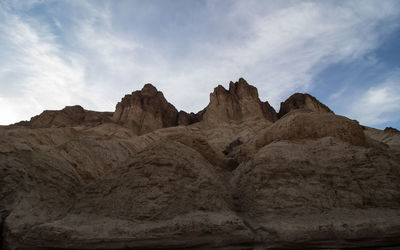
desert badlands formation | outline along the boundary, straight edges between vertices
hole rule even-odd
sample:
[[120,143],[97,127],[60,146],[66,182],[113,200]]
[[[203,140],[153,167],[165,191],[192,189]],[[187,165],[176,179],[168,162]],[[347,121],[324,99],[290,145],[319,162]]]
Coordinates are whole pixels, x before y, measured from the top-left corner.
[[122,98],[114,112],[98,112],[86,110],[80,106],[70,106],[58,111],[46,111],[28,121],[0,127],[0,208],[1,246],[5,249],[285,249],[338,249],[349,248],[400,249],[400,132],[392,128],[380,130],[360,125],[357,121],[336,114],[311,95],[296,93],[282,103],[279,112],[259,99],[257,89],[241,78],[237,83],[230,82],[228,90],[219,85],[211,94],[208,106],[196,114],[179,111],[164,98],[163,94],[150,84]]

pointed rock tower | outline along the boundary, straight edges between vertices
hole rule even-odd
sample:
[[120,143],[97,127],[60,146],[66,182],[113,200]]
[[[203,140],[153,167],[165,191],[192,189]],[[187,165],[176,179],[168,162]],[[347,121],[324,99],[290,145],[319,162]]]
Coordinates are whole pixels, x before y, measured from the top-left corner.
[[221,84],[215,88],[213,93],[210,94],[210,102],[209,104],[202,113],[202,120],[203,120],[209,123],[217,123],[233,121],[241,121],[250,118],[264,118],[273,122],[277,120],[277,115],[274,109],[270,106],[268,102],[261,102],[258,96],[257,88],[249,84],[241,77],[237,83],[230,82],[228,91]]
[[178,112],[176,108],[166,100],[162,92],[158,91],[152,84],[145,84],[142,90],[133,92],[133,93],[122,98],[121,102],[116,105],[116,109],[113,116],[114,121],[126,127],[132,128],[139,135],[153,131],[160,128],[168,127],[177,125],[178,116]]

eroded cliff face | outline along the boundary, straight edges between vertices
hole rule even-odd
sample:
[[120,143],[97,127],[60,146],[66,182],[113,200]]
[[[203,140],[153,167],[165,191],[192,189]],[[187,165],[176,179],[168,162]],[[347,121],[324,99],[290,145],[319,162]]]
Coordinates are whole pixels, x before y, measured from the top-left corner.
[[318,112],[333,113],[328,107],[320,102],[314,97],[308,94],[299,93],[295,93],[286,100],[285,101],[281,103],[280,108],[278,115],[279,118],[283,117],[286,114],[292,111],[297,109],[313,111],[314,112]]
[[204,110],[196,114],[177,111],[154,86],[146,85],[142,89],[124,97],[113,113],[88,111],[79,106],[68,107],[60,111],[46,111],[26,122],[0,128],[0,220],[2,245],[3,249],[128,249],[180,248],[203,249],[268,249],[378,247],[400,246],[400,133],[394,129],[379,130],[362,126],[356,121],[337,115],[313,97],[306,94],[295,94],[283,103],[279,115],[265,102],[259,101],[257,89],[241,79],[226,90],[219,85],[211,95],[210,103]]
[[205,109],[201,119],[212,124],[218,124],[222,122],[241,121],[248,119],[264,119],[273,122],[277,120],[277,115],[274,109],[270,106],[268,102],[260,102],[257,89],[253,86],[250,85],[241,77],[237,83],[230,82],[228,91],[221,84],[215,88],[213,93],[210,94],[210,103]]
[[162,93],[158,91],[155,87],[150,84],[145,84],[141,91],[135,91],[130,95],[126,95],[117,105],[113,117],[114,121],[132,129],[138,134],[143,134],[160,128],[173,126],[177,125],[177,120],[178,112],[172,104],[168,103]]

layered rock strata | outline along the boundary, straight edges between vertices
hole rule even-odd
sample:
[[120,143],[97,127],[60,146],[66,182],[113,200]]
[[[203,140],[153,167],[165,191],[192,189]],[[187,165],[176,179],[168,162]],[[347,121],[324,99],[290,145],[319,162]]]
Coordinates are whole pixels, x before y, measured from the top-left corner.
[[155,87],[146,84],[142,89],[124,97],[113,113],[88,111],[79,106],[68,107],[60,111],[46,111],[26,122],[0,127],[0,205],[1,245],[3,249],[241,249],[319,249],[368,248],[395,249],[400,246],[400,133],[392,128],[381,130],[362,126],[356,121],[336,114],[309,94],[295,94],[282,103],[278,116],[268,103],[259,100],[257,89],[241,79],[235,83],[231,83],[228,90],[219,85],[211,95],[209,105],[198,114],[178,112]]

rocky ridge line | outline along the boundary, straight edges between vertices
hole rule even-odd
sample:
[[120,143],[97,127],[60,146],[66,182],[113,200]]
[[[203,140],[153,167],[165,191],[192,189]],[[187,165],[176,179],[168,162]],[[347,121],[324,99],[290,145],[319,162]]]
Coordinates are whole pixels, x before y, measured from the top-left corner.
[[210,102],[207,107],[197,113],[188,113],[182,110],[178,112],[176,108],[166,100],[162,92],[157,90],[152,84],[145,84],[141,90],[135,91],[130,94],[126,95],[118,103],[114,112],[102,112],[90,111],[83,109],[80,105],[72,106],[68,106],[61,110],[46,110],[41,114],[34,117],[29,121],[23,121],[15,124],[12,126],[25,126],[33,128],[38,128],[82,126],[94,126],[105,123],[114,123],[119,124],[130,129],[136,134],[141,135],[162,128],[193,124],[204,120],[206,123],[215,124],[234,122],[239,122],[245,120],[263,118],[270,122],[274,122],[291,111],[298,109],[302,109],[321,112],[333,113],[329,108],[320,102],[314,97],[308,94],[297,93],[288,98],[286,101],[281,103],[281,107],[278,114],[267,101],[263,102],[259,99],[257,88],[249,84],[242,77],[236,82],[230,82],[228,90],[219,84],[210,95]]

